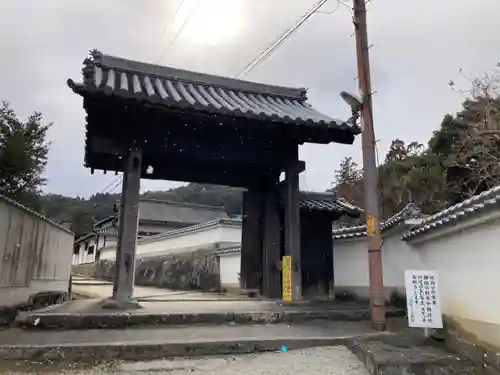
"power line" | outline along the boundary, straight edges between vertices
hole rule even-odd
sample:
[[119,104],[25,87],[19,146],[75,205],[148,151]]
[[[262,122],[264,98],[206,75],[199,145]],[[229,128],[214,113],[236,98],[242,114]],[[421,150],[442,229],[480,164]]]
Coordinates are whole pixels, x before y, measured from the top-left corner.
[[104,194],[109,193],[117,188],[122,181],[123,177],[121,176],[119,176],[115,179],[105,187],[98,193],[96,194]]
[[107,194],[111,194],[112,193],[120,186],[123,181],[123,176],[121,176],[116,182],[107,192]]
[[323,12],[318,10],[316,13],[319,14],[330,15],[335,13],[338,9],[341,4],[343,4],[342,1],[343,0],[337,0],[337,3],[335,7],[332,11],[327,12]]
[[157,65],[163,59],[182,32],[189,21],[199,3],[199,0],[196,0],[196,3],[194,7],[193,7],[173,38],[167,46],[163,53],[160,57],[157,62]]
[[[292,27],[288,29],[279,37],[263,52],[255,59],[251,61],[237,77],[238,79],[247,74],[267,59],[272,53],[276,51],[283,42],[287,39],[314,14],[329,0],[320,0],[312,6]],[[339,3],[341,0],[338,0]]]
[[172,16],[166,24],[164,29],[162,33],[157,41],[155,45],[157,46],[166,33],[169,29],[177,15],[180,10],[185,2],[185,0],[181,0],[181,1],[175,11]]

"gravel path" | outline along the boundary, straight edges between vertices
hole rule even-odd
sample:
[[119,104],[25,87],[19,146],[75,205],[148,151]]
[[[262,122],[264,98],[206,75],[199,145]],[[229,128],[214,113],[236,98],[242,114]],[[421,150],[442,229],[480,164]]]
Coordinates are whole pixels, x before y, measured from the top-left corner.
[[113,374],[122,375],[145,374],[166,375],[284,375],[296,374],[305,375],[365,375],[369,374],[361,362],[346,348],[342,346],[335,346],[331,347],[321,347],[290,351],[283,353],[265,353],[236,356],[199,358],[193,359],[184,359],[162,360],[149,362],[123,363],[106,364],[92,368],[69,369],[39,368],[34,367],[26,372],[15,372],[9,371],[10,374],[31,374],[98,375],[109,375]]

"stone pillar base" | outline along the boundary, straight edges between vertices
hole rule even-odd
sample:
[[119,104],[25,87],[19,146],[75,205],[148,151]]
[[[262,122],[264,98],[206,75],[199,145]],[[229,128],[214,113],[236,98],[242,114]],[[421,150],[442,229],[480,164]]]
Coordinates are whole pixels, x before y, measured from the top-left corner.
[[135,310],[140,309],[143,307],[137,301],[133,299],[124,301],[122,300],[117,300],[112,298],[108,298],[103,301],[101,305],[102,308],[108,310]]
[[244,289],[241,293],[250,298],[260,297],[260,290],[258,289]]

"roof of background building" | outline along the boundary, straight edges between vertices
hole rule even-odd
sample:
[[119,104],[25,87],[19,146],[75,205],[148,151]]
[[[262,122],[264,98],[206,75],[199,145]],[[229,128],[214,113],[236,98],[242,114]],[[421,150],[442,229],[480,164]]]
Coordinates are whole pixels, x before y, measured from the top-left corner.
[[[403,209],[380,224],[381,231],[385,231],[398,225],[402,223],[407,219],[421,216],[421,212],[419,208],[416,204],[412,203],[408,203]],[[359,225],[353,226],[333,229],[332,232],[333,238],[337,240],[350,238],[363,237],[367,235],[367,230],[366,225]]]
[[93,231],[92,231],[88,233],[75,239],[74,242],[74,246],[78,245],[79,243],[84,242],[84,241],[89,239],[97,235],[97,233]]
[[116,219],[116,216],[110,216],[98,221],[94,223],[93,227],[95,228],[100,227],[108,223],[114,221],[112,220]]
[[176,202],[148,199],[139,199],[139,216],[140,220],[145,220],[159,222],[174,222],[192,224],[196,224],[222,218],[228,218],[225,206],[210,206],[180,202]]
[[434,229],[448,225],[456,224],[459,221],[484,212],[500,205],[500,185],[448,208],[426,218],[419,224],[414,226],[403,234],[402,239],[406,240],[410,240],[420,235],[428,232]]
[[306,90],[274,86],[178,69],[120,58],[93,51],[84,63],[83,73],[84,79],[82,85],[70,79],[67,86],[80,95],[98,93],[137,100],[170,108],[200,110],[213,114],[228,115],[256,120],[288,123],[298,125],[315,126],[319,125],[356,134],[360,132],[358,127],[353,127],[341,120],[331,118],[313,109],[307,102]]
[[[302,209],[311,210],[330,211],[353,216],[357,216],[363,210],[358,207],[348,202],[344,199],[337,199],[333,193],[324,193],[300,192],[299,199],[299,207]],[[142,237],[139,241],[141,243],[158,241],[184,234],[219,225],[241,226],[243,222],[239,219],[230,219],[224,211],[224,217],[206,221],[201,223],[183,228],[171,230],[155,235]],[[170,207],[204,209],[210,210],[216,213],[224,207],[207,206],[176,202],[161,201],[145,199],[141,199],[139,209],[141,214],[141,203],[147,202],[157,204],[165,204]],[[96,230],[101,234],[117,234],[116,226],[112,228],[107,228],[100,230]],[[112,233],[108,230],[114,230]]]
[[95,228],[93,232],[96,234],[107,236],[117,236],[118,234],[118,229],[116,225],[112,225],[114,226],[110,226],[103,228]]

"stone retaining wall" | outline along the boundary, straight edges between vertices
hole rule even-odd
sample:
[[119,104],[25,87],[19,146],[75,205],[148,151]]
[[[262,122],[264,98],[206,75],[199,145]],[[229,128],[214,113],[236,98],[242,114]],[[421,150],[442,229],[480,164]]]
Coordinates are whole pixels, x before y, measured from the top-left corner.
[[87,277],[91,278],[96,276],[95,275],[96,267],[98,263],[86,263],[84,264],[72,265],[71,269],[72,271],[72,275]]
[[[219,261],[214,249],[203,249],[187,253],[167,255],[138,259],[136,262],[135,284],[145,286],[155,286],[172,289],[212,291],[217,292],[221,290]],[[115,262],[103,260],[93,264],[79,265],[73,267],[73,274],[92,277],[99,279],[109,280],[113,280],[116,271]]]

